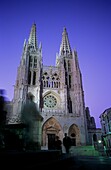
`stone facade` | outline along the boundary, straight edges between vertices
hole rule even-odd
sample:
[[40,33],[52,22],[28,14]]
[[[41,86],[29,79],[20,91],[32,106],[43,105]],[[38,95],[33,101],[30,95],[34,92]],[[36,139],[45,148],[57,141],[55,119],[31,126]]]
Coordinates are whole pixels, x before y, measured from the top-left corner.
[[66,28],[63,29],[62,40],[60,46],[60,50],[56,57],[56,62],[55,66],[44,66],[43,63],[42,48],[41,43],[38,48],[38,44],[36,34],[36,24],[33,24],[31,30],[28,41],[25,40],[24,43],[22,55],[19,66],[17,71],[17,75],[16,82],[14,88],[13,109],[13,113],[11,116],[9,123],[13,120],[17,121],[20,117],[21,107],[26,100],[27,93],[31,92],[35,96],[34,101],[37,105],[44,120],[41,123],[41,144],[43,148],[51,147],[53,141],[55,137],[55,134],[59,136],[62,141],[65,133],[66,133],[72,138],[72,142],[74,146],[78,146],[87,145],[88,141],[88,133],[86,113],[85,107],[84,96],[84,92],[82,82],[82,76],[79,65],[77,51],[71,49]]
[[101,114],[99,118],[100,118],[100,121],[102,129],[102,133],[103,143],[105,147],[109,150],[110,148],[110,157],[111,155],[111,107],[106,109],[105,109],[103,113]]

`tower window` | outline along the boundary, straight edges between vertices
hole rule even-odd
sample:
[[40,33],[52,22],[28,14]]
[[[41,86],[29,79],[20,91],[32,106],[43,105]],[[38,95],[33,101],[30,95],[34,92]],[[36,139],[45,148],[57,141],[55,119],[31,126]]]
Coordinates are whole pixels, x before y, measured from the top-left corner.
[[71,75],[69,75],[69,88],[71,88]]
[[34,70],[33,75],[33,85],[37,84],[36,83],[36,72]]
[[69,113],[72,113],[72,102],[70,96],[68,100],[68,105]]
[[31,71],[29,71],[28,74],[28,84],[31,84]]
[[68,71],[71,71],[71,68],[70,61],[68,61]]
[[29,58],[29,67],[32,67],[32,64],[33,60],[31,55]]
[[34,61],[34,68],[37,68],[37,58],[35,56]]

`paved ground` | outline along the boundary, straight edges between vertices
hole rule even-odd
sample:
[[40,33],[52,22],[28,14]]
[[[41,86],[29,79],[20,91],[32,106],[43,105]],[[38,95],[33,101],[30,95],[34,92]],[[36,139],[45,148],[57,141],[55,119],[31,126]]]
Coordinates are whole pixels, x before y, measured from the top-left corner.
[[54,169],[73,170],[106,170],[104,169],[109,170],[111,169],[111,159],[110,157],[96,156],[73,156],[64,154],[61,156],[59,156],[58,152],[54,151],[50,151],[34,152],[21,152],[13,151],[10,151],[2,153],[1,151],[0,156],[0,160],[1,170],[7,168],[12,169],[10,170],[17,169],[32,170],[39,169],[37,170],[47,169],[51,170]]
[[111,169],[111,158],[109,157],[98,156],[94,157],[90,156],[79,156],[77,157],[73,157],[69,158],[72,160],[72,166],[71,164],[67,170],[75,170],[73,169],[81,170],[79,169],[86,170],[106,170],[104,169],[109,170]]

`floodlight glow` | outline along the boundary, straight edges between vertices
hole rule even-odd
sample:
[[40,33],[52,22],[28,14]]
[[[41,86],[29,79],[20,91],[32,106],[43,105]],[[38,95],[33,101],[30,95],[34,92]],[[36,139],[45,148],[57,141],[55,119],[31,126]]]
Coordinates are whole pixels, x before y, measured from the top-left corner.
[[98,143],[101,143],[101,140],[98,140]]

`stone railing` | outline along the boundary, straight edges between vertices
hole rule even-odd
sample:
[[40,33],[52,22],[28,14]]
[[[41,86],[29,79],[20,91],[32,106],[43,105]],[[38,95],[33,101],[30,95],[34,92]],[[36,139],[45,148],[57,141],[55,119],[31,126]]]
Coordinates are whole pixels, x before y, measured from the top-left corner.
[[47,115],[48,114],[49,115],[53,115],[51,116],[56,115],[61,115],[65,114],[65,111],[57,109],[52,110],[54,109],[42,109],[42,114]]

